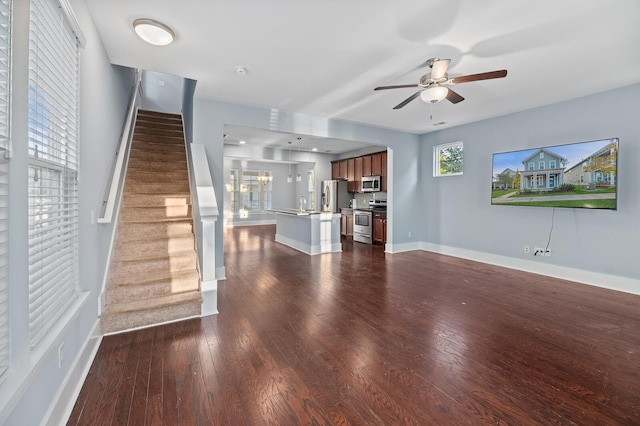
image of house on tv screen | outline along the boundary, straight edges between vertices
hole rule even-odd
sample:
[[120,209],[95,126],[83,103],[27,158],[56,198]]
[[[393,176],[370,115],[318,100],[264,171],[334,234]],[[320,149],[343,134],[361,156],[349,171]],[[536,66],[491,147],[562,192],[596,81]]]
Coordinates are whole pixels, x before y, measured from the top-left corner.
[[617,173],[618,139],[600,140],[493,154],[492,204],[509,205],[607,209],[617,209]]

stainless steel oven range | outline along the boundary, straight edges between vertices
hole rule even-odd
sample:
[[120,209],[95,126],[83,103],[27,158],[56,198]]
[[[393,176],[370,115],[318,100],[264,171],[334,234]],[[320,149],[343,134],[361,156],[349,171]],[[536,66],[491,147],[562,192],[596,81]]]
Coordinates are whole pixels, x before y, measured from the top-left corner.
[[353,240],[359,242],[363,243],[372,244],[372,212],[369,210],[359,210],[355,209],[353,213],[353,219],[354,223],[353,228]]

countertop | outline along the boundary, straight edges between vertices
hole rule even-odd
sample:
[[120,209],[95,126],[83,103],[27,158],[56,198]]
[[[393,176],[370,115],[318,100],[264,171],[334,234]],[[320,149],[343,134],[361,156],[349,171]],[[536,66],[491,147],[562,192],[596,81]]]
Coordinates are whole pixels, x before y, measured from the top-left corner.
[[277,213],[292,215],[302,216],[319,215],[323,213],[324,212],[319,211],[315,210],[304,210],[302,211],[298,209],[287,208],[283,208],[281,209],[271,209],[272,212]]

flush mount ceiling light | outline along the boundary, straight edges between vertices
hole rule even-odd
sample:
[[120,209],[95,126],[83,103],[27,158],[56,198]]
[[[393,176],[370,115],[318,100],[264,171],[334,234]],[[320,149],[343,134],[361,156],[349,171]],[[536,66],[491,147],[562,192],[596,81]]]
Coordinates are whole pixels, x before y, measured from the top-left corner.
[[420,93],[420,96],[423,101],[430,103],[436,103],[446,98],[448,92],[448,88],[440,85],[436,85],[428,88]]
[[164,46],[172,43],[175,37],[174,31],[167,25],[153,19],[141,18],[142,19],[137,19],[133,22],[133,26],[136,33],[141,39],[148,43],[159,46]]

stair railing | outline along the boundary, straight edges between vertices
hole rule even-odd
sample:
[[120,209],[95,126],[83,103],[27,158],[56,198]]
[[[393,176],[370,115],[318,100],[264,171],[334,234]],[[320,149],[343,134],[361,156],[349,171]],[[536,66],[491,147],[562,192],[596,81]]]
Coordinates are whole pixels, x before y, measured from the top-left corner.
[[116,153],[116,159],[110,187],[108,197],[104,202],[105,208],[103,216],[97,219],[97,223],[111,223],[113,218],[114,211],[123,176],[124,165],[127,160],[134,127],[135,127],[135,120],[141,96],[141,86],[142,70],[138,69],[135,76],[135,82],[133,91],[127,114],[125,123],[119,147]]
[[219,212],[209,166],[204,145],[190,143],[189,148],[189,166],[190,190],[192,201],[192,212],[195,230],[195,236],[201,285],[201,293],[203,298],[202,311],[202,316],[217,314],[217,282],[215,272],[215,246],[216,242],[215,227]]

